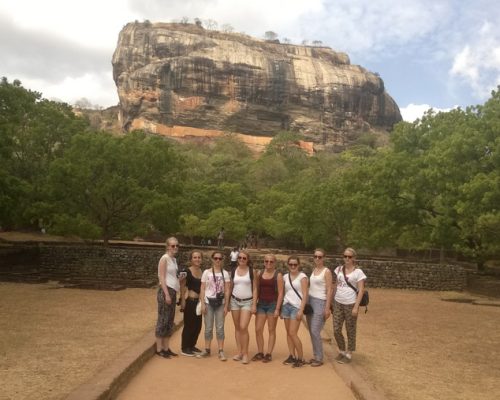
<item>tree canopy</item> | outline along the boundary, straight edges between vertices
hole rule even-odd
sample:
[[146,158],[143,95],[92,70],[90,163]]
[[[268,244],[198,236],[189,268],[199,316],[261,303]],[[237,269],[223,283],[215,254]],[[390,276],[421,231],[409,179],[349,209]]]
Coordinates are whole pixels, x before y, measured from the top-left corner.
[[227,240],[240,241],[249,233],[275,240],[286,246],[314,247],[319,246],[337,250],[349,245],[372,249],[392,247],[415,249],[437,248],[456,251],[480,262],[500,249],[500,94],[495,90],[486,104],[437,113],[431,110],[414,123],[402,122],[393,128],[388,146],[379,147],[369,134],[341,154],[321,153],[311,156],[305,154],[297,144],[301,137],[293,132],[278,132],[264,153],[257,158],[240,142],[230,134],[208,145],[181,144],[141,132],[132,132],[122,136],[93,130],[85,118],[75,115],[69,105],[43,99],[41,94],[23,88],[19,81],[10,82],[4,77],[0,84],[0,226],[5,229],[44,227],[49,231],[65,234],[75,234],[85,238],[129,238],[154,232],[165,234],[181,233],[190,238],[213,236],[224,225]]

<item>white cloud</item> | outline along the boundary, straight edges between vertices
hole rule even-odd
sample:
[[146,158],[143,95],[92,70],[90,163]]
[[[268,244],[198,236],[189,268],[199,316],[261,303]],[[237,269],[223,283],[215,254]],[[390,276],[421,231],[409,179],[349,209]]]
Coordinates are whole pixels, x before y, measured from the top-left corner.
[[24,0],[8,0],[0,2],[0,13],[9,15],[12,23],[22,29],[35,32],[40,31],[64,37],[78,45],[94,48],[106,48],[112,50],[116,43],[119,31],[128,22],[132,21],[139,17],[128,9],[127,2],[120,0],[88,0],[81,2],[62,0],[46,0],[42,1]]
[[61,101],[71,104],[82,98],[90,99],[91,104],[106,107],[118,104],[118,97],[116,89],[111,76],[112,72],[110,71],[102,75],[89,73],[81,76],[73,77],[66,77],[55,83],[49,83],[40,79],[34,79],[27,77],[19,77],[24,87],[41,92],[44,98]]
[[500,83],[500,33],[490,22],[484,22],[477,34],[473,37],[458,51],[453,60],[453,64],[449,72],[451,79],[457,79],[471,89],[479,99],[484,100],[488,98],[492,89],[495,89]]
[[426,112],[430,109],[437,113],[440,112],[447,112],[459,106],[455,106],[451,108],[442,109],[431,106],[427,104],[415,104],[409,103],[406,107],[400,108],[401,113],[403,120],[409,122],[413,122],[417,119],[421,119],[425,112]]

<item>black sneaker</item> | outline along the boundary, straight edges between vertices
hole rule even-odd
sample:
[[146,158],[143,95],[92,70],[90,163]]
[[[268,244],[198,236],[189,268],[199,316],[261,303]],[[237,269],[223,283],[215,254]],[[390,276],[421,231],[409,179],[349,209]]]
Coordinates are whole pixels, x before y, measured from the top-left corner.
[[195,353],[190,349],[182,349],[181,354],[185,356],[192,357],[196,356],[195,355]]
[[194,347],[191,348],[192,352],[195,354],[201,354],[203,351],[198,348],[194,346]]
[[296,361],[296,360],[292,355],[288,355],[290,356],[285,360],[283,362],[284,365],[291,365],[295,363]]
[[177,357],[178,355],[178,354],[173,352],[172,350],[168,349],[166,350],[168,351],[166,351],[169,356],[173,357]]
[[170,357],[170,355],[164,350],[160,350],[162,351],[156,351],[155,354],[161,357],[169,359]]
[[294,368],[299,368],[305,365],[307,363],[303,360],[300,360],[296,359],[292,366]]

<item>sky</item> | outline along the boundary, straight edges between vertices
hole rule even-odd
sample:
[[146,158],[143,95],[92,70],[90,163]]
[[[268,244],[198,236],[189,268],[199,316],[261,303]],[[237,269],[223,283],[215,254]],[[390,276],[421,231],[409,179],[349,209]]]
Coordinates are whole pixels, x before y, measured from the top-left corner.
[[0,75],[10,80],[19,79],[25,88],[41,92],[43,97],[73,104],[84,97],[94,106],[106,107],[118,104],[117,90],[112,78],[111,59],[122,27],[132,21],[171,22],[186,17],[192,22],[196,18],[216,21],[218,25],[229,24],[237,31],[262,39],[266,31],[276,32],[279,38],[287,38],[296,44],[318,40],[335,50],[347,53],[352,63],[378,73],[384,81],[387,92],[395,99],[405,120],[412,121],[431,107],[437,111],[485,103],[500,82],[500,10],[497,0],[249,0],[90,0],[83,1],[60,0],[0,0]]

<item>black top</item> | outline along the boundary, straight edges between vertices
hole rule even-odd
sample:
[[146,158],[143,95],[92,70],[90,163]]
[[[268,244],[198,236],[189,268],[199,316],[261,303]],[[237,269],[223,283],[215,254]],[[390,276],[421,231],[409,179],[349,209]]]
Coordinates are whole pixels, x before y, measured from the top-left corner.
[[191,271],[188,267],[186,270],[187,274],[186,279],[186,287],[190,290],[194,291],[195,293],[200,294],[201,282],[201,278],[197,278],[193,276]]

